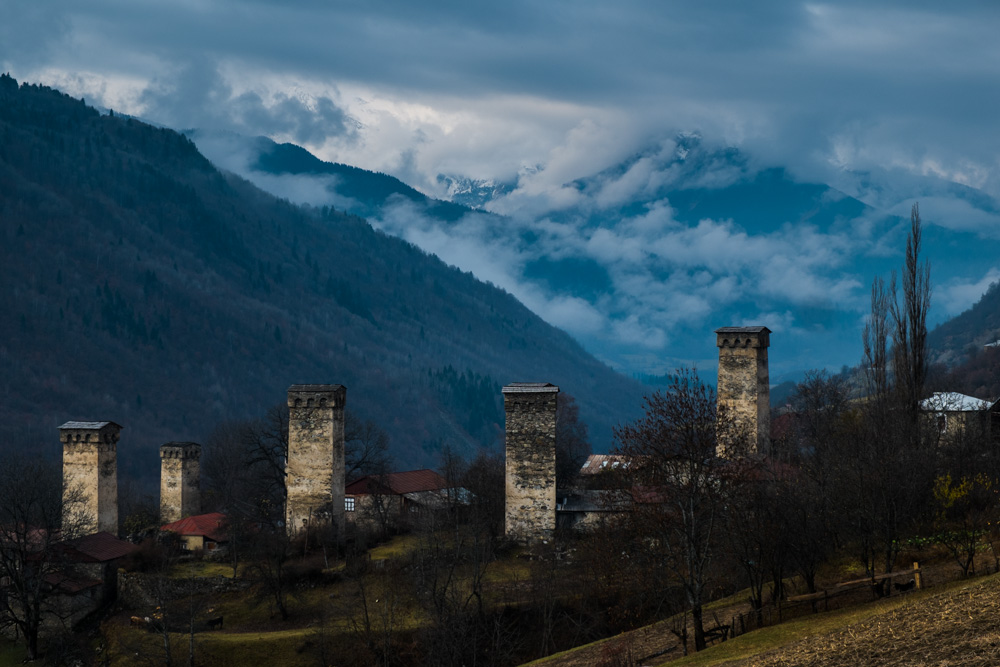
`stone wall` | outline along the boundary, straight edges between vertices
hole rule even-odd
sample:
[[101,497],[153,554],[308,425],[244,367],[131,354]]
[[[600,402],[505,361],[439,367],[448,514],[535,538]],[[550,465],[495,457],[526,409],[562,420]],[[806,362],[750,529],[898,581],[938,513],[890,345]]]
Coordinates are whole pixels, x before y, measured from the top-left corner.
[[185,517],[201,513],[200,494],[200,465],[201,445],[189,442],[171,442],[160,446],[161,466],[160,513],[162,523],[171,523]]
[[337,526],[339,535],[343,535],[345,474],[344,453],[344,408],[346,400],[346,388],[340,385],[293,385],[288,389],[289,431],[288,458],[286,464],[286,527],[290,534],[299,533],[310,521],[329,520]]
[[[118,530],[117,462],[116,449],[122,427],[112,422],[68,422],[60,427],[60,438],[63,445],[63,536],[76,536],[105,530],[117,536]],[[71,502],[81,497],[83,502]]]
[[555,444],[557,399],[559,388],[551,384],[535,383],[516,383],[503,387],[506,421],[506,496],[505,529],[507,536],[523,544],[551,538],[556,526]]
[[178,599],[197,594],[222,593],[245,590],[252,585],[251,581],[223,576],[184,578],[171,578],[163,575],[118,571],[117,576],[117,596],[122,606],[128,609],[138,610],[158,606],[162,601]]
[[721,410],[729,419],[729,423],[721,425],[719,436],[719,454],[724,456],[737,445],[731,441],[735,438],[747,438],[748,453],[766,452],[770,442],[770,417],[768,352],[770,331],[765,326],[750,327],[726,327],[716,330],[719,354],[718,389],[718,404]]

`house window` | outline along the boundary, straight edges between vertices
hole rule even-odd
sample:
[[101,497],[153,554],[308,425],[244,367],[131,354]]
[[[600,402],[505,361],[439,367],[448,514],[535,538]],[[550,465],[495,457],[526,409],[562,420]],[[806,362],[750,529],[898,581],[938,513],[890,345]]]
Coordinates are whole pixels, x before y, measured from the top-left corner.
[[355,498],[351,497],[345,497],[345,511],[350,512],[355,511]]

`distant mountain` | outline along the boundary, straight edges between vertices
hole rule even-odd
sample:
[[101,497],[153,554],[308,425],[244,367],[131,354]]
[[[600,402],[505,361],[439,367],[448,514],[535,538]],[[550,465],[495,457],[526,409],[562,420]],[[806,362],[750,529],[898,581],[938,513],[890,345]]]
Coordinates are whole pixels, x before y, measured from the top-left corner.
[[508,194],[514,190],[516,183],[507,183],[489,179],[485,180],[439,174],[436,181],[445,187],[447,200],[465,207],[478,210],[485,209],[491,202]]
[[[379,229],[409,241],[455,265],[514,293],[539,315],[569,332],[589,351],[629,376],[662,375],[682,366],[696,366],[711,380],[717,357],[711,330],[730,324],[763,324],[772,329],[771,374],[773,382],[796,381],[809,369],[824,368],[832,372],[858,363],[871,282],[901,268],[910,206],[919,202],[924,220],[923,256],[931,262],[932,302],[930,326],[946,321],[973,303],[1000,273],[1000,203],[984,192],[939,178],[882,172],[839,174],[838,186],[801,180],[781,167],[761,165],[737,148],[714,145],[694,134],[660,140],[605,170],[564,183],[546,181],[545,166],[524,172],[515,183],[486,182],[454,175],[438,177],[453,205],[427,197],[390,177],[356,169],[353,181],[332,174],[350,168],[323,163],[291,147],[260,139],[242,139],[242,161],[225,163],[226,150],[216,151],[195,137],[207,156],[280,196],[367,214]],[[272,156],[294,153],[297,160],[275,160]]]
[[[279,177],[287,175],[313,177],[322,180],[330,195],[330,201],[340,210],[362,217],[378,215],[388,203],[406,201],[418,206],[426,213],[446,221],[453,221],[470,212],[471,208],[455,203],[430,198],[394,177],[348,165],[322,161],[303,148],[289,143],[277,143],[265,137],[248,138],[233,133],[203,132],[196,129],[185,131],[196,143],[207,148],[210,156],[222,165],[244,175],[265,174]],[[223,160],[219,161],[220,153],[212,151],[212,147],[223,152],[238,150],[246,159],[246,163],[230,164]]]
[[[256,416],[283,400],[289,384],[325,382],[346,384],[348,408],[379,423],[389,434],[401,467],[432,466],[445,443],[467,453],[500,437],[503,426],[500,386],[513,381],[550,381],[575,397],[598,450],[609,447],[613,424],[636,416],[643,387],[595,360],[565,333],[545,323],[506,292],[484,283],[405,242],[375,230],[364,220],[329,208],[301,209],[214,167],[183,134],[99,112],[46,87],[21,85],[6,75],[0,79],[0,232],[4,256],[0,268],[0,369],[4,399],[0,406],[0,441],[6,446],[55,451],[58,425],[72,419],[114,420],[125,426],[119,456],[136,473],[157,475],[157,446],[169,440],[200,440],[221,421]],[[353,191],[359,201],[376,201],[384,195],[410,198],[447,217],[457,206],[427,201],[390,178],[366,176]],[[261,157],[265,164],[319,169],[349,183],[359,169],[318,165],[299,149],[284,145]]]

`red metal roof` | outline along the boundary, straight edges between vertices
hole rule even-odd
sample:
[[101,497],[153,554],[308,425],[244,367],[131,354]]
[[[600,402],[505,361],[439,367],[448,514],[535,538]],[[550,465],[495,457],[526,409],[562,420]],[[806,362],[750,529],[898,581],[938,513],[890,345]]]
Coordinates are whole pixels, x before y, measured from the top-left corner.
[[188,517],[161,527],[161,531],[171,531],[183,536],[202,536],[216,542],[224,542],[229,538],[225,529],[227,521],[226,516],[222,513],[216,512]]
[[362,495],[374,493],[380,490],[397,495],[425,491],[434,491],[448,488],[448,483],[440,474],[428,469],[391,473],[384,475],[369,475],[354,482],[346,487],[345,493],[349,495]]

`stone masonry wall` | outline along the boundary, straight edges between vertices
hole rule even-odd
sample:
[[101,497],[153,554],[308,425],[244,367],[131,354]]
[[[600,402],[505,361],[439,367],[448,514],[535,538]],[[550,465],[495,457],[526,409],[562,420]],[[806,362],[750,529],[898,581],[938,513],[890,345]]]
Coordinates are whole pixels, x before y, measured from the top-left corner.
[[344,464],[344,409],[347,389],[340,385],[292,385],[288,391],[289,423],[289,450],[286,465],[286,527],[290,534],[298,533],[311,521],[330,520],[338,527],[338,535],[343,535],[345,517],[344,510],[345,469]]
[[160,447],[161,466],[160,513],[162,523],[171,523],[185,517],[199,514],[201,510],[200,497],[200,462],[201,446],[196,443],[187,443],[171,442]]
[[768,362],[769,330],[765,327],[726,327],[716,331],[719,350],[718,403],[730,418],[732,427],[720,432],[720,455],[726,455],[727,439],[745,434],[749,436],[751,452],[765,452],[769,446],[770,434],[770,415]]
[[533,383],[515,383],[504,387],[503,392],[506,420],[506,496],[505,529],[507,536],[524,544],[549,539],[556,528],[555,444],[557,399],[559,388],[549,384]]
[[[100,531],[106,531],[118,535],[117,461],[116,449],[122,427],[112,422],[68,422],[60,428],[60,438],[63,445],[63,531],[65,535],[83,535]],[[69,502],[77,493],[82,497],[82,503]]]

